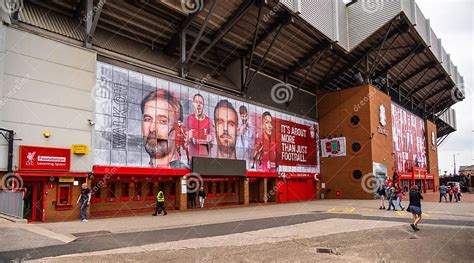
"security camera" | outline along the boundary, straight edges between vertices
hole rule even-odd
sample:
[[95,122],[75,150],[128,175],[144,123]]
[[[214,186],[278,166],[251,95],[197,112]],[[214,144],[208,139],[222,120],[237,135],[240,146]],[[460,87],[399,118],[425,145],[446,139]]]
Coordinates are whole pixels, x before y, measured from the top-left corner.
[[90,119],[88,119],[88,122],[90,126],[94,126],[95,124],[95,122]]

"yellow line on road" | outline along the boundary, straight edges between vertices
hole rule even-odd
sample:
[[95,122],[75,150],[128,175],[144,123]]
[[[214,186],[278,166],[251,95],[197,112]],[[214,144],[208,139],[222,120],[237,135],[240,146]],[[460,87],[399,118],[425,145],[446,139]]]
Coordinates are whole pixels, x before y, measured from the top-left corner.
[[326,211],[329,213],[340,213],[349,214],[354,212],[355,210],[355,208],[332,208]]

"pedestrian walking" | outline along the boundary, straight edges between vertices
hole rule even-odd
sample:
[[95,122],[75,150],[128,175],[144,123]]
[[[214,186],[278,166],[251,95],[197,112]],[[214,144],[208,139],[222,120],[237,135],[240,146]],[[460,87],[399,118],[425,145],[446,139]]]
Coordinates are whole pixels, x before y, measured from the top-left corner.
[[395,192],[396,200],[396,207],[400,207],[403,212],[405,208],[403,207],[402,200],[404,195],[405,195],[401,187],[397,184]]
[[385,197],[386,195],[385,184],[381,184],[377,190],[377,193],[380,199],[380,205],[379,209],[382,210],[382,209],[385,210]]
[[452,202],[453,196],[453,190],[450,185],[449,187],[448,185],[447,191],[449,198],[449,202]]
[[419,189],[417,185],[415,185],[411,187],[409,195],[409,207],[408,205],[407,211],[412,213],[413,217],[412,224],[410,225],[413,229],[415,231],[419,231],[418,224],[422,218],[421,201],[422,198],[423,200],[423,197],[419,191]]
[[395,191],[395,189],[392,184],[389,184],[388,191],[387,189],[387,194],[388,206],[389,206],[387,210],[390,211],[393,206],[393,210],[397,211],[396,210],[396,208],[393,202],[394,195]]
[[165,203],[164,205],[165,199],[164,194],[162,190],[163,189],[158,189],[158,193],[156,197],[157,199],[156,207],[155,209],[155,213],[151,215],[156,216],[158,215],[156,214],[161,214],[161,211],[163,211],[163,214],[164,216],[168,214],[167,213],[165,207]]
[[443,197],[444,197],[444,198],[447,203],[447,198],[446,196],[448,189],[443,183],[439,188],[440,195],[439,202],[441,202]]
[[199,198],[200,209],[201,208],[205,207],[204,206],[204,202],[206,197],[206,194],[203,187],[201,186],[198,194]]
[[454,196],[456,200],[456,202],[460,202],[460,189],[458,185],[455,185],[454,188]]
[[194,189],[189,195],[190,200],[190,204],[191,208],[196,208],[196,193]]
[[82,222],[84,223],[88,221],[87,218],[87,208],[90,204],[91,196],[91,190],[88,188],[86,183],[83,183],[81,192],[77,200],[76,204],[79,204],[80,202],[81,218]]

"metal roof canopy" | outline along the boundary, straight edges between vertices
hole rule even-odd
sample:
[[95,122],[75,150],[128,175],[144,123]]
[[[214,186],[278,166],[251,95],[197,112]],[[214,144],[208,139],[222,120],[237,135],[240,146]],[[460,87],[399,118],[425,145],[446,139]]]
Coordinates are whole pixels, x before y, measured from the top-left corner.
[[[115,1],[70,0],[60,1],[29,1],[24,4],[33,6],[38,5],[68,17],[85,31],[81,39],[89,47],[94,38],[106,31],[161,51],[177,59],[179,65],[176,69],[184,77],[199,79],[198,71],[205,67],[214,78],[218,78],[232,62],[241,59],[254,70],[285,81],[298,88],[315,94],[347,88],[358,84],[354,76],[360,72],[363,77],[363,82],[375,84],[380,87],[396,101],[421,116],[436,119],[435,114],[458,102],[452,98],[452,90],[455,85],[449,74],[445,71],[403,12],[398,15],[351,51],[347,52],[299,16],[294,14],[277,0],[231,0],[227,1],[203,0],[204,6],[196,12],[185,14],[178,3],[170,0],[156,1],[137,0]],[[66,25],[56,25],[52,21],[42,27],[65,36],[72,36]],[[248,70],[244,70],[243,88],[240,93],[244,95],[255,75]],[[91,5],[102,8],[91,13]],[[28,16],[36,15],[34,11],[29,10]],[[96,27],[101,30],[94,31]]]

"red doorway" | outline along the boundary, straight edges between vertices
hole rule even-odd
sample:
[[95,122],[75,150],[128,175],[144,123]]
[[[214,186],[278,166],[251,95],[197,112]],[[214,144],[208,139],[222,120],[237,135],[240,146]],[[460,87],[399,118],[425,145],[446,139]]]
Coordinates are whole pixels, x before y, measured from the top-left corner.
[[45,184],[42,182],[30,182],[24,184],[25,193],[23,199],[23,218],[28,220],[28,222],[34,222],[43,221],[43,197]]

